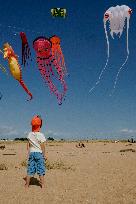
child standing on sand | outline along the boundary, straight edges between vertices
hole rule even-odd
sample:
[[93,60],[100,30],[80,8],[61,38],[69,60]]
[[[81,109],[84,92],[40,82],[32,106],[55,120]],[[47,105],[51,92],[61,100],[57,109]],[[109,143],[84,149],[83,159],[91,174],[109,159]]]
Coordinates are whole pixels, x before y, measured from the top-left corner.
[[28,159],[27,174],[25,187],[29,187],[30,179],[36,173],[39,175],[41,187],[45,186],[44,185],[45,166],[45,144],[44,144],[46,140],[44,134],[40,132],[40,130],[42,126],[42,121],[41,117],[37,115],[33,117],[31,122],[32,128],[32,132],[29,133],[27,138],[28,140],[27,147],[28,155]]

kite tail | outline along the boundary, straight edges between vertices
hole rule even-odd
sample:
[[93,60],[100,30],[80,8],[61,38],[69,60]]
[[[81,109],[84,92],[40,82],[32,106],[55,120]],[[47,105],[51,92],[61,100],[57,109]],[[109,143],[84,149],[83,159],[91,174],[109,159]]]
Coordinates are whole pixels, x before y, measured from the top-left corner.
[[109,60],[109,41],[108,34],[106,28],[106,24],[104,20],[104,28],[106,37],[107,45],[107,59],[105,65],[100,74],[98,78],[98,79],[95,84],[89,91],[91,93],[96,87],[100,82],[104,72],[106,70]]
[[128,56],[129,56],[128,54],[125,61],[119,69],[115,79],[113,90],[111,94],[111,96],[114,92],[116,88],[116,86],[118,81],[119,75],[121,71],[127,62],[128,60]]
[[101,78],[103,75],[103,73],[107,67],[109,59],[108,57],[106,63],[99,76],[98,79],[95,84],[89,91],[91,93],[96,87],[100,82]]
[[128,60],[129,54],[129,48],[128,37],[129,23],[129,19],[127,19],[127,37],[126,41],[127,51],[127,56],[124,62],[120,68],[119,69],[115,79],[113,90],[111,94],[111,96],[114,92],[116,88],[117,80],[118,82],[119,75],[121,71],[124,67]]
[[27,100],[31,100],[33,97],[31,93],[28,89],[24,83],[22,79],[19,81],[20,84],[30,97],[31,98]]

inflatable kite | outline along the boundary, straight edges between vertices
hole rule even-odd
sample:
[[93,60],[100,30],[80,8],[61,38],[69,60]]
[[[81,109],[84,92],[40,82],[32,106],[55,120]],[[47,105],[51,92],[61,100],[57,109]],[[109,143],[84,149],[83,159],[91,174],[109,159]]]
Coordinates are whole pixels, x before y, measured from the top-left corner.
[[127,63],[129,54],[128,38],[129,24],[130,17],[132,13],[132,9],[125,5],[119,6],[118,5],[115,7],[111,7],[105,12],[103,22],[104,20],[104,28],[106,37],[107,45],[107,60],[105,65],[101,72],[95,85],[91,89],[90,91],[91,93],[100,82],[101,78],[103,75],[104,71],[105,71],[108,64],[109,58],[109,52],[110,46],[109,41],[108,34],[106,26],[106,23],[109,22],[110,32],[111,37],[114,39],[114,35],[118,35],[120,38],[122,34],[125,26],[125,21],[127,25],[126,28],[127,26],[126,47],[127,45],[127,56],[124,62],[119,69],[114,82],[114,87],[113,89],[115,90],[118,79],[120,72],[126,63]]
[[17,55],[15,55],[14,51],[11,46],[7,43],[5,43],[3,47],[4,47],[4,54],[3,52],[4,56],[4,59],[7,59],[8,61],[9,66],[11,75],[15,78],[13,79],[16,79],[27,93],[30,97],[30,101],[32,99],[32,95],[26,86],[23,81],[22,76],[21,68],[18,62],[18,58]]
[[[62,103],[62,101],[65,95],[67,90],[67,86],[65,81],[64,78],[65,74],[58,62],[61,59],[57,58],[57,61],[53,53],[54,51],[54,54],[57,54],[56,49],[52,50],[52,44],[50,40],[48,38],[44,37],[37,37],[33,42],[33,47],[36,52],[37,61],[38,67],[40,71],[41,75],[48,86],[51,92],[55,94],[57,98],[59,105],[63,104]],[[53,81],[53,77],[59,80],[63,88],[63,91],[60,92],[54,84]],[[57,73],[57,76],[54,74]]]

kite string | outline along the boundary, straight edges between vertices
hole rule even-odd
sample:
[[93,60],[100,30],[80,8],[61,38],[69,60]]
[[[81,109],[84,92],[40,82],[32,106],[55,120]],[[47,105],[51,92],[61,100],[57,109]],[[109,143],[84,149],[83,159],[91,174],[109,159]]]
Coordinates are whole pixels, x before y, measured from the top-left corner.
[[[6,68],[0,64],[0,69],[8,75]],[[0,53],[2,53],[4,55],[3,51],[0,49]]]
[[101,78],[103,75],[103,74],[107,67],[109,60],[109,41],[108,34],[106,28],[106,24],[104,20],[104,28],[106,37],[107,45],[107,59],[105,65],[100,74],[98,78],[98,79],[95,84],[89,91],[90,94],[96,87],[100,82]]
[[[37,31],[37,32],[33,30],[23,28],[11,25],[3,26],[5,25],[0,24],[1,27],[5,28],[6,27],[10,29],[15,29],[15,31],[11,31],[17,34],[22,30],[24,30],[28,32],[39,34],[41,34],[41,32]],[[17,30],[18,30],[18,31],[17,32]]]
[[0,52],[4,55],[4,53],[0,48]]
[[8,75],[6,68],[4,67],[0,64],[0,69]]

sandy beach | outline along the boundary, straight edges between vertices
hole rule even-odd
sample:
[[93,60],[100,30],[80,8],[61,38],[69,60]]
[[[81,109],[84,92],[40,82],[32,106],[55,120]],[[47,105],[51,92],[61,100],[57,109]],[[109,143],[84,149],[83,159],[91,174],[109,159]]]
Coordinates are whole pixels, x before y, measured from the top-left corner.
[[45,187],[43,190],[39,185],[39,179],[37,175],[32,179],[29,189],[25,189],[24,184],[25,184],[26,168],[26,142],[1,142],[0,145],[5,145],[4,150],[0,149],[0,204],[25,204],[30,203],[36,204],[40,203],[41,204],[45,203],[50,204],[80,204],[78,203],[87,204],[129,204],[136,203],[136,143],[131,144],[123,142],[114,143],[110,142],[84,142],[86,148],[77,148],[76,146],[77,142],[48,142],[46,146],[46,150],[48,157],[48,170],[46,171],[45,182]]

